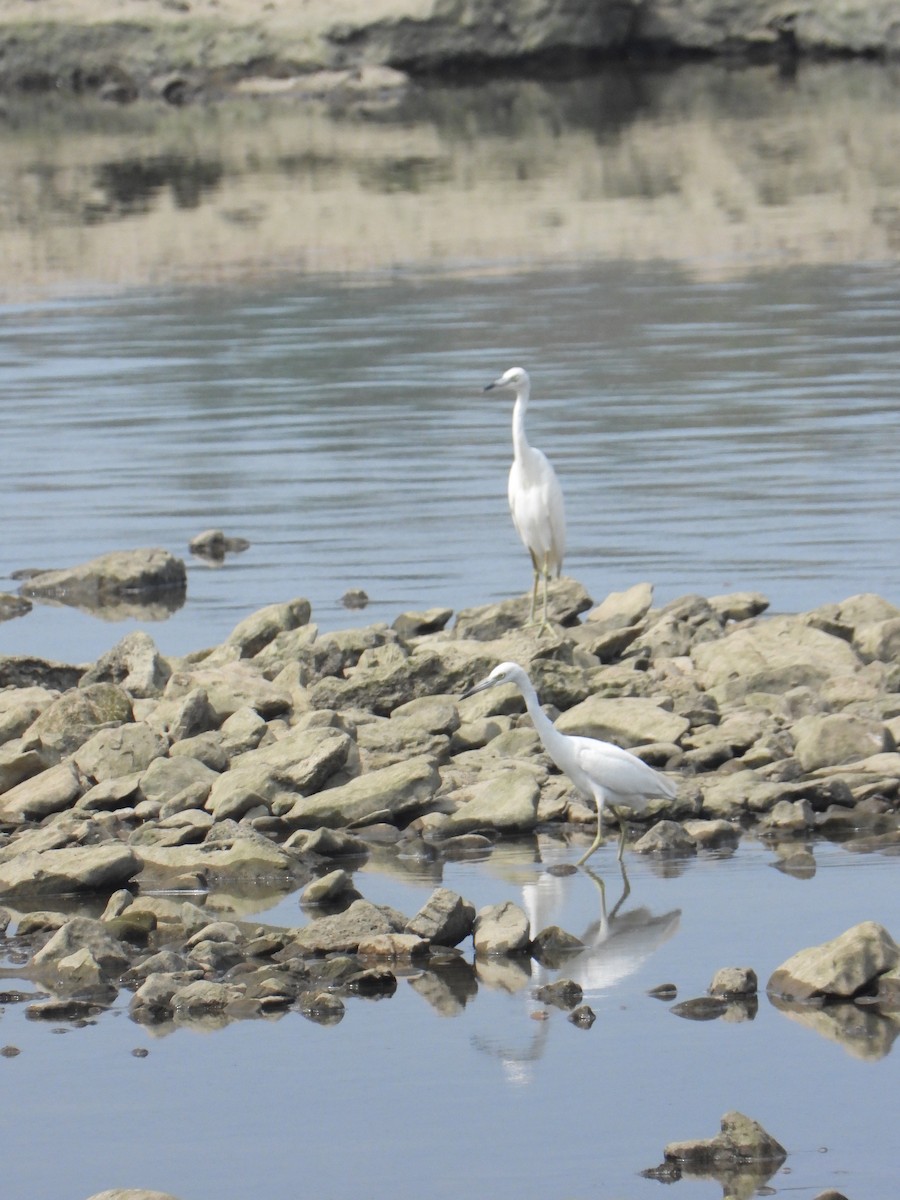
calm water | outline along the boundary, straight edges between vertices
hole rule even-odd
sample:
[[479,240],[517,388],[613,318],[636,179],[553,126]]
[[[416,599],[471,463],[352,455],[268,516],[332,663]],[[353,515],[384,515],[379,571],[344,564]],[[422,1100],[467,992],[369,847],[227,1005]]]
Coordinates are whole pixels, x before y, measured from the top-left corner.
[[[186,607],[150,630],[165,653],[181,653],[220,640],[241,616],[269,602],[306,595],[321,628],[393,618],[401,611],[445,604],[457,609],[525,591],[531,565],[513,533],[506,506],[510,404],[480,390],[505,367],[521,362],[533,373],[530,438],[551,455],[564,485],[570,522],[566,572],[581,580],[596,599],[645,578],[657,584],[657,598],[749,588],[766,592],[777,610],[801,610],[866,590],[900,601],[900,561],[896,552],[900,481],[893,449],[900,433],[900,270],[891,267],[773,272],[726,283],[701,282],[669,268],[615,264],[589,271],[460,280],[443,277],[340,286],[313,278],[267,290],[171,291],[7,308],[3,325],[3,575],[22,567],[67,565],[116,549],[158,544],[187,557],[187,540],[210,526],[249,538],[252,548],[217,570],[192,562]],[[77,661],[94,658],[132,627],[37,604],[31,616],[0,626],[0,652],[29,652]],[[362,587],[373,601],[364,615],[346,612],[339,600],[349,587]]]
[[[117,621],[47,604],[0,626],[0,650],[85,662],[140,625],[171,655],[214,644],[254,608],[305,595],[324,631],[438,605],[460,609],[525,591],[531,570],[506,512],[510,403],[481,391],[506,366],[524,364],[534,379],[529,434],[554,460],[566,494],[570,533],[566,567],[596,598],[647,578],[661,603],[685,592],[764,591],[777,611],[802,610],[868,590],[900,603],[897,539],[900,366],[900,168],[895,154],[900,85],[891,72],[845,66],[785,80],[768,73],[709,70],[547,87],[524,83],[422,96],[398,112],[333,116],[277,110],[81,113],[70,129],[57,113],[0,127],[2,511],[1,591],[18,568],[68,565],[110,550],[157,544],[186,555],[189,538],[212,526],[252,542],[217,570],[191,559],[187,603],[166,621]],[[186,1200],[241,1200],[250,1195],[454,1199],[467,1190],[505,1200],[651,1200],[662,1186],[639,1177],[671,1140],[715,1134],[721,1114],[734,1107],[761,1121],[791,1152],[771,1188],[808,1197],[831,1185],[859,1200],[881,1200],[896,1193],[897,1026],[877,1022],[868,1041],[825,1036],[761,1003],[755,1021],[687,1023],[644,991],[671,979],[682,999],[701,994],[719,966],[752,964],[762,981],[788,956],[868,918],[897,929],[896,857],[819,844],[810,880],[775,871],[776,852],[749,841],[734,855],[664,869],[628,855],[632,895],[571,973],[581,978],[598,1020],[584,1032],[556,1012],[536,1022],[530,988],[544,977],[479,970],[477,993],[450,1016],[407,979],[388,1002],[352,1001],[341,1024],[324,1029],[297,1016],[159,1036],[129,1021],[125,1001],[88,1028],[44,1027],[11,1003],[0,1015],[0,1041],[23,1052],[0,1060],[0,1094],[14,1117],[3,1168],[4,1196],[76,1200],[113,1185],[162,1188]],[[365,896],[413,913],[440,882],[481,905],[511,898],[579,935],[601,916],[598,888],[585,872],[558,880],[545,868],[575,855],[551,841],[499,847],[488,862],[427,870],[377,854],[356,879]],[[211,904],[291,925],[306,919],[295,898],[217,897]],[[681,1181],[677,1197],[714,1197],[718,1183]],[[364,613],[347,611],[339,600],[353,586],[372,597]],[[614,849],[595,857],[615,900]]]

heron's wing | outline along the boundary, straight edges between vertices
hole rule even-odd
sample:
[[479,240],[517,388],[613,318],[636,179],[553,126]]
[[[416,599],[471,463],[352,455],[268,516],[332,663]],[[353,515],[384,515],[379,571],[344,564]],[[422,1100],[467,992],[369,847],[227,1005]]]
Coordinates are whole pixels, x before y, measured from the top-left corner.
[[562,492],[557,476],[546,457],[540,450],[529,448],[528,458],[513,463],[509,474],[508,497],[514,525],[523,543],[541,562],[547,554],[553,569],[559,574],[565,550],[565,510]]
[[577,737],[575,752],[580,769],[608,793],[615,793],[621,796],[655,796],[672,800],[677,792],[676,785],[669,779],[626,750],[613,744],[586,737]]

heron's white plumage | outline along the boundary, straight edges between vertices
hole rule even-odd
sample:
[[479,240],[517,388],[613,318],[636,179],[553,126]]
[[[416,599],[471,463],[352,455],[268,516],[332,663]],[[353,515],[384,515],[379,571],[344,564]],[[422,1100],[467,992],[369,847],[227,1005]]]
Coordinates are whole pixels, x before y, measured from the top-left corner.
[[555,471],[544,453],[528,443],[525,431],[525,419],[530,393],[530,378],[523,368],[513,367],[484,389],[510,388],[516,393],[512,420],[513,460],[508,479],[508,499],[515,529],[531,556],[534,573],[531,617],[534,621],[538,584],[543,578],[544,592],[544,614],[543,623],[547,625],[547,587],[549,578],[560,574],[565,553],[566,528],[564,497]]
[[675,783],[630,752],[614,744],[583,736],[567,735],[558,730],[540,706],[537,694],[526,671],[517,663],[505,662],[496,667],[487,677],[468,691],[466,695],[507,683],[515,685],[523,696],[527,709],[545,750],[560,770],[568,776],[579,791],[596,802],[598,816],[597,835],[593,844],[580,861],[584,861],[600,844],[602,837],[601,827],[603,806],[641,812],[652,798],[674,799],[678,791]]

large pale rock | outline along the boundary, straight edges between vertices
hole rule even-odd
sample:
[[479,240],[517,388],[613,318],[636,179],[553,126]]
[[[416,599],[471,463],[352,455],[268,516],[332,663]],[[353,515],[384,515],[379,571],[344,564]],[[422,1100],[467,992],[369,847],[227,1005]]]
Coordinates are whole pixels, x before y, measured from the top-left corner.
[[882,722],[863,718],[849,713],[808,714],[795,723],[792,730],[795,744],[794,753],[804,771],[810,772],[820,768],[846,763],[893,750],[893,740]]
[[[200,687],[195,687],[184,695],[162,700],[152,706],[143,716],[146,723],[174,743],[218,728],[220,723],[219,715],[210,703],[206,691]],[[254,712],[255,720],[264,725],[261,717]],[[240,711],[251,712],[247,709]]]
[[767,991],[785,1000],[802,1001],[817,997],[851,998],[861,991],[872,987],[880,976],[896,967],[900,961],[900,950],[888,932],[876,922],[865,921],[826,943],[800,951],[776,969],[768,981]]
[[440,778],[433,759],[426,757],[419,757],[359,776],[347,783],[298,800],[283,819],[295,828],[337,827],[363,823],[371,818],[402,820],[416,815],[425,808],[440,787]]
[[886,663],[893,663],[900,660],[900,616],[855,627],[853,644],[863,660],[868,662],[877,660]]
[[386,717],[399,706],[419,697],[451,692],[462,685],[462,674],[455,679],[449,678],[438,655],[430,650],[422,649],[407,655],[400,652],[382,665],[365,669],[358,668],[347,678],[325,677],[311,687],[310,698],[313,707],[333,709],[339,711],[349,708],[360,708]]
[[141,859],[128,847],[114,842],[92,846],[78,846],[27,852],[0,864],[0,896],[11,897],[58,895],[75,892],[112,891],[124,885],[141,870]]
[[587,736],[613,742],[626,748],[657,742],[677,743],[690,726],[687,718],[661,708],[650,700],[636,697],[613,699],[591,696],[564,713],[557,719],[556,726],[561,732]]
[[447,798],[459,806],[448,818],[442,829],[448,836],[477,829],[492,829],[502,832],[523,832],[533,829],[538,819],[538,804],[540,797],[540,789],[534,770],[512,767],[483,780],[450,793]]
[[34,598],[53,599],[70,604],[97,607],[123,599],[153,598],[162,593],[185,594],[187,582],[185,563],[160,547],[130,551],[112,552],[71,568],[42,572],[28,579],[20,588],[21,594]]
[[405,918],[389,909],[375,905],[363,899],[355,900],[342,914],[319,918],[304,928],[297,930],[295,936],[279,957],[340,952],[355,953],[361,942],[378,935],[404,932]]
[[530,943],[530,929],[527,915],[522,908],[510,901],[506,901],[498,904],[487,906],[479,910],[475,919],[473,937],[476,953],[480,955],[504,955],[518,953],[526,950]]
[[170,678],[165,691],[165,699],[182,698],[196,688],[203,688],[219,724],[238,711],[246,707],[252,708],[266,720],[288,711],[292,705],[289,693],[264,677],[258,666],[249,659],[215,665],[200,665],[191,669],[176,671]]
[[140,854],[145,866],[164,871],[185,874],[201,872],[218,879],[237,878],[263,878],[296,872],[297,862],[292,856],[264,838],[241,837],[224,846],[209,841],[199,844],[168,846],[141,844]]
[[613,630],[634,626],[645,617],[652,605],[653,589],[652,584],[644,582],[634,585],[625,591],[611,593],[596,607],[586,614],[585,621],[596,627],[598,631]]
[[165,755],[167,748],[166,740],[143,722],[137,722],[100,730],[93,734],[72,756],[72,760],[85,778],[93,783],[142,772],[155,760]]
[[0,801],[0,821],[19,822],[29,820],[40,820],[52,813],[59,812],[69,807],[81,794],[84,789],[84,783],[76,765],[69,760],[58,764],[39,774],[25,780],[6,792]]
[[716,641],[695,645],[691,652],[702,685],[720,703],[732,701],[753,692],[783,692],[800,685],[815,688],[833,676],[857,673],[862,662],[848,643],[808,624],[796,617],[774,617],[746,627],[740,627]]
[[671,1143],[665,1147],[665,1156],[667,1160],[683,1163],[695,1171],[712,1168],[721,1170],[741,1164],[757,1162],[782,1163],[787,1156],[785,1149],[757,1122],[736,1111],[731,1111],[722,1116],[720,1124],[720,1133],[713,1138]]
[[15,738],[0,747],[0,794],[7,792],[18,784],[39,774],[46,769],[47,764],[41,754],[36,749],[23,749],[21,738]]
[[360,725],[356,735],[363,770],[371,770],[419,755],[428,755],[438,761],[444,761],[449,757],[450,741],[448,736],[426,730],[415,720],[394,717]]
[[28,686],[4,691],[0,690],[0,745],[20,736],[57,697],[58,693],[45,687],[37,686]]
[[[487,641],[503,638],[508,633],[521,631],[530,619],[531,589],[524,595],[495,604],[481,606],[460,611],[454,626],[454,635],[459,638]],[[592,601],[582,584],[571,578],[564,577],[550,582],[548,593],[548,616],[551,621],[566,625],[574,624],[580,614],[591,608]]]
[[207,793],[221,777],[218,773],[197,759],[180,755],[173,758],[159,757],[149,765],[140,777],[140,791],[143,798],[163,805],[189,788],[194,788],[200,785]]
[[239,658],[252,658],[276,638],[278,634],[296,629],[310,623],[311,605],[307,599],[298,598],[288,602],[269,605],[243,619],[232,631],[225,640],[225,646],[236,648]]
[[68,690],[49,705],[23,734],[25,744],[40,746],[45,756],[60,759],[72,753],[90,737],[100,726],[126,724],[134,719],[131,699],[122,687],[114,683],[102,682]]

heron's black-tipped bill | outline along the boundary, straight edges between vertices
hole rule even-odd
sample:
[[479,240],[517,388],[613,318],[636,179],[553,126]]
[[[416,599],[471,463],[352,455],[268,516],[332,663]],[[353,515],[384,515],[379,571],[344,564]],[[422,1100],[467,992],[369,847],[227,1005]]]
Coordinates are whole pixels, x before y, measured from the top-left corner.
[[494,686],[495,681],[488,678],[483,680],[466,690],[460,697],[460,699],[464,699],[489,688]]
[[498,386],[498,381],[494,381],[484,386],[483,391],[487,392],[494,389]]

